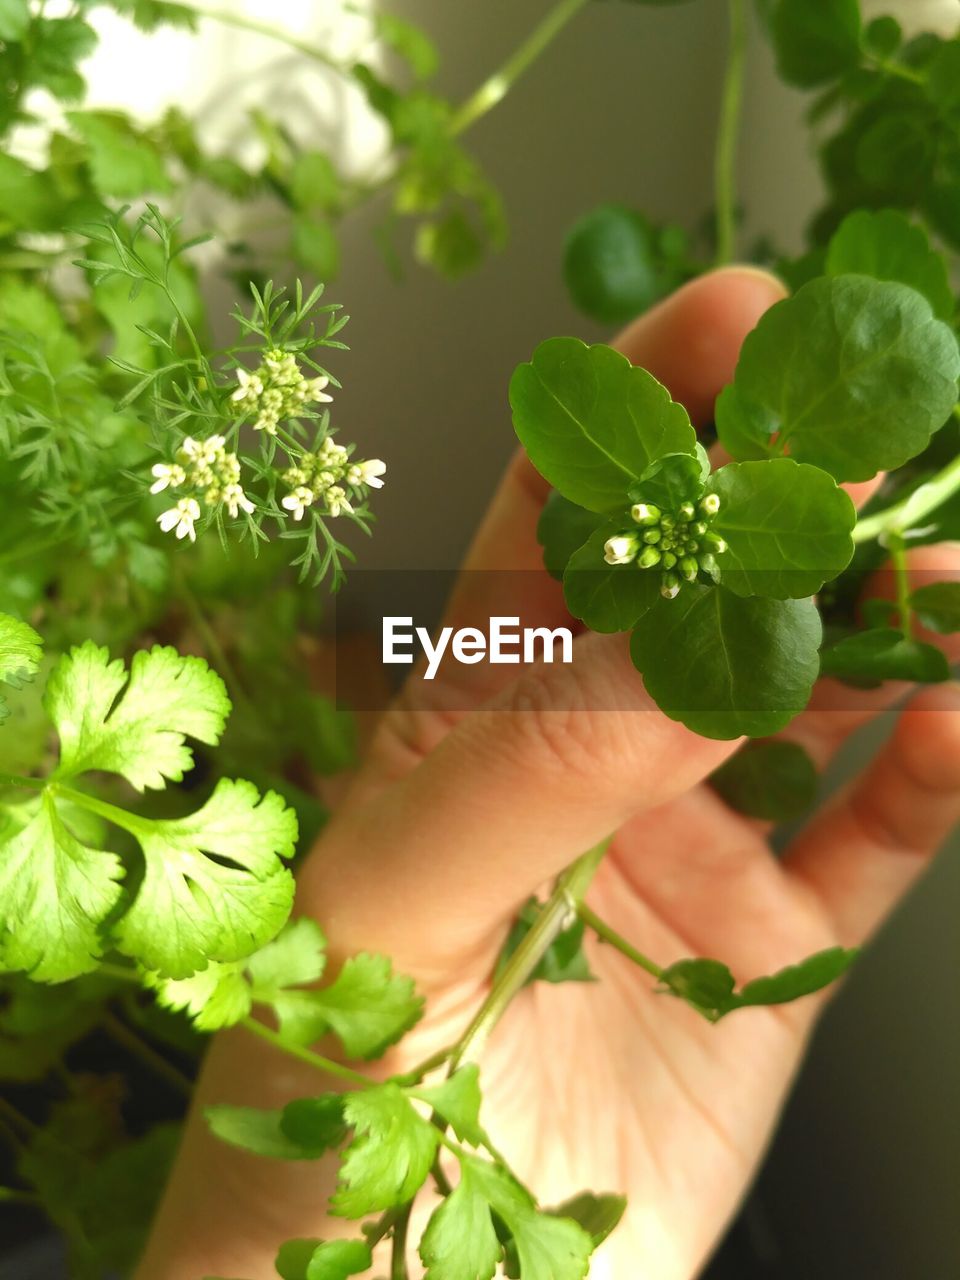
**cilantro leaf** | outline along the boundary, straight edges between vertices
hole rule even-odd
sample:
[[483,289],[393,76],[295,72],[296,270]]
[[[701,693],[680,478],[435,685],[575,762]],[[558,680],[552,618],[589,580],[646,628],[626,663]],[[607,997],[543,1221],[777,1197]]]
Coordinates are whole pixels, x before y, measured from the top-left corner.
[[82,844],[63,822],[52,796],[47,792],[35,817],[0,848],[0,968],[26,970],[35,981],[62,982],[94,969],[102,952],[100,926],[118,900],[123,869],[117,855]]
[[816,953],[798,964],[787,967],[770,976],[753,980],[737,991],[734,977],[726,965],[711,959],[692,959],[680,961],[668,967],[661,976],[662,990],[684,1000],[709,1020],[715,1022],[737,1009],[788,1003],[817,992],[836,981],[850,967],[857,955],[857,951],[836,947]]
[[371,1059],[379,1056],[406,1033],[422,1016],[423,999],[416,994],[412,979],[394,974],[388,957],[376,954],[362,953],[347,959],[336,979],[330,986],[318,990],[285,992],[272,999],[284,1035],[300,1043],[312,1043],[328,1030],[335,1032],[350,1057]]
[[478,1121],[482,1099],[479,1081],[479,1069],[474,1063],[462,1067],[438,1085],[414,1087],[409,1090],[410,1095],[429,1104],[451,1127],[458,1138],[479,1147],[484,1141],[484,1133]]
[[102,770],[122,775],[138,790],[163,787],[165,778],[180,781],[193,764],[193,754],[183,741],[187,735],[213,746],[218,741],[231,706],[222,680],[200,658],[180,655],[171,647],[157,647],[134,654],[129,677],[121,660],[110,661],[108,652],[89,640],[60,659],[49,678],[43,702],[60,736],[61,760],[56,776],[64,778],[89,770]]
[[278,859],[293,855],[297,836],[297,817],[274,791],[261,796],[250,782],[221,779],[207,803],[197,812],[179,820],[139,821],[135,832],[143,850],[145,868],[142,882],[131,906],[115,928],[118,948],[164,977],[187,978],[212,960],[231,961],[245,958],[279,932],[292,906],[293,879]]
[[341,1181],[330,1202],[332,1211],[339,1216],[358,1218],[403,1204],[412,1199],[425,1181],[437,1153],[440,1135],[435,1126],[421,1116],[398,1085],[389,1083],[347,1095],[344,1100],[345,1119],[355,1130],[355,1137],[344,1154],[340,1172]]
[[490,1213],[495,1213],[511,1234],[511,1245],[524,1280],[582,1280],[588,1273],[594,1240],[576,1221],[540,1211],[531,1196],[505,1169],[466,1154],[460,1158],[461,1181],[432,1216],[420,1245],[421,1256],[428,1269],[424,1280],[491,1280],[503,1253]]
[[[0,681],[16,687],[21,681],[34,675],[38,667],[42,650],[42,638],[28,625],[7,614],[0,614]],[[0,694],[0,722],[8,715],[4,698]]]
[[241,963],[222,964],[212,961],[204,969],[188,977],[180,979],[165,979],[155,974],[145,974],[146,984],[156,989],[158,1001],[162,1006],[173,1010],[186,1012],[199,1031],[211,1031],[235,1024],[249,1015],[252,1007],[252,997],[249,984],[244,980]]
[[246,968],[253,985],[255,999],[267,1001],[278,991],[284,988],[314,982],[322,976],[326,965],[325,939],[322,929],[315,921],[306,917],[301,917],[288,923],[278,936],[248,959]]
[[170,189],[170,182],[165,169],[162,155],[146,137],[134,131],[125,118],[118,113],[83,111],[67,112],[67,119],[90,148],[90,172],[96,191],[103,197],[136,198],[148,193],[167,193]]
[[31,18],[29,4],[29,0],[0,0],[0,40],[7,42],[20,42],[27,32]]
[[205,1108],[204,1113],[211,1132],[224,1142],[263,1157],[286,1160],[309,1160],[323,1153],[301,1143],[284,1131],[281,1123],[283,1114],[280,1110],[265,1110],[238,1106],[218,1105]]

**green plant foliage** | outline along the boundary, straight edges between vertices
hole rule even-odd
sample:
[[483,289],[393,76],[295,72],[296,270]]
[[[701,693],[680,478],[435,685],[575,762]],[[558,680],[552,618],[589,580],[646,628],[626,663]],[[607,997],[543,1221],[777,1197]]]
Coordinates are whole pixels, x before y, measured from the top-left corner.
[[729,806],[746,815],[773,822],[787,822],[798,818],[812,806],[817,796],[818,777],[815,765],[800,744],[779,740],[745,742],[741,749],[710,776],[710,784]]
[[816,954],[799,964],[786,968],[771,976],[753,980],[737,991],[734,977],[726,966],[716,961],[707,959],[684,960],[672,965],[661,974],[662,990],[684,1000],[710,1021],[715,1022],[739,1009],[788,1003],[823,990],[843,975],[856,957],[856,951],[836,947]]
[[888,680],[903,680],[922,683],[944,682],[950,678],[950,670],[945,655],[936,647],[913,640],[894,628],[876,628],[845,637],[824,651],[822,658],[822,673],[856,685],[869,686]]
[[910,597],[910,605],[926,628],[942,634],[948,634],[960,631],[960,583],[954,582],[930,583],[914,591]]
[[933,249],[924,230],[912,223],[901,213],[895,210],[870,211],[861,209],[847,217],[831,238],[826,255],[826,275],[862,274],[880,280],[898,281],[911,287],[926,297],[938,319],[952,320],[956,306],[944,257]]
[[[531,974],[529,982],[544,981],[553,983],[594,981],[583,947],[584,926],[582,922],[576,920],[571,926],[561,931],[548,948]],[[510,931],[498,961],[496,975],[502,974],[507,962],[527,935],[539,916],[542,904],[531,898],[523,907]]]
[[821,0],[813,5],[801,0],[775,0],[770,19],[770,23],[780,76],[789,83],[805,88],[819,85],[856,66],[859,62],[861,23],[858,0]]

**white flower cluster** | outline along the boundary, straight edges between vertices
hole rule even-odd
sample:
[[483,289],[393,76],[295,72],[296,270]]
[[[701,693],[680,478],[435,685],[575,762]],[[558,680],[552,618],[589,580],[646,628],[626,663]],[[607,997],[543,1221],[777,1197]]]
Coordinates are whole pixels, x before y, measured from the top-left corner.
[[257,413],[253,429],[275,434],[281,420],[298,416],[305,404],[331,402],[333,397],[324,393],[330,379],[322,376],[307,379],[301,371],[293,354],[279,349],[265,352],[264,360],[254,373],[242,368],[237,369],[238,385],[231,398],[240,413]]
[[718,571],[715,557],[726,552],[727,542],[708,527],[719,512],[720,500],[716,494],[708,494],[700,500],[697,510],[691,502],[684,502],[675,513],[665,513],[653,504],[638,502],[631,507],[630,514],[635,526],[607,539],[604,545],[604,560],[610,566],[635,565],[641,569],[656,569],[661,572],[661,595],[670,600],[678,595],[682,581],[695,582],[702,571],[715,580]]
[[282,507],[291,513],[295,521],[302,520],[305,510],[314,503],[322,503],[325,515],[336,517],[344,512],[351,513],[353,508],[345,485],[355,490],[382,487],[386,465],[380,458],[351,463],[347,448],[337,444],[328,436],[323,441],[317,453],[303,455],[297,464],[284,473],[283,479],[291,491],[281,502]]
[[247,514],[253,514],[255,507],[245,494],[240,482],[240,464],[236,454],[226,451],[226,439],[221,435],[214,435],[202,441],[186,436],[177,452],[175,461],[169,464],[157,463],[151,469],[155,479],[150,491],[154,494],[167,490],[189,489],[196,496],[184,497],[157,518],[163,532],[174,530],[178,539],[188,537],[192,542],[196,540],[195,524],[202,514],[198,495],[209,508],[222,503],[232,518],[236,518],[241,510]]

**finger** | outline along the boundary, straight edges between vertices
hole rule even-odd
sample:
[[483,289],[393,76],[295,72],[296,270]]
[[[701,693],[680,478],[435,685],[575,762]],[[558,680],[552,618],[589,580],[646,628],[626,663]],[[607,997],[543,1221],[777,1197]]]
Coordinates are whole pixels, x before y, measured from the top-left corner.
[[[876,689],[867,690],[857,689],[833,679],[823,679],[816,684],[810,706],[778,736],[803,746],[819,769],[824,768],[851,735],[869,721],[898,703],[908,692],[911,686],[902,681],[891,681]],[[960,544],[944,543],[915,549],[907,558],[911,590],[935,581],[960,581]],[[960,659],[960,635],[938,635],[916,623],[913,636],[918,640],[939,647],[952,663]],[[861,599],[896,599],[895,577],[889,566],[868,579]]]
[[[742,341],[768,307],[785,295],[782,284],[764,271],[735,267],[708,274],[681,289],[630,325],[613,343],[635,364],[643,366],[667,386],[674,398],[685,405],[696,423],[711,418],[715,398],[732,377]],[[456,627],[481,624],[493,614],[519,617],[525,626],[556,626],[566,618],[560,586],[544,573],[535,530],[549,486],[535,471],[522,452],[515,455],[466,558],[463,576],[455,589],[444,624]],[[495,668],[484,668],[483,677],[504,680]]]
[[789,874],[813,891],[829,915],[841,943],[858,945],[876,928],[923,871],[936,850],[960,819],[960,686],[953,684],[927,689],[917,694],[899,718],[893,734],[869,768],[809,824],[788,850],[785,867]]
[[[346,804],[300,877],[303,900],[323,919],[338,953],[374,946],[417,968],[450,974],[452,964],[487,954],[504,921],[521,901],[632,816],[681,793],[719,765],[737,746],[701,738],[663,715],[651,702],[631,661],[624,636],[579,636],[573,666],[531,669],[493,703],[463,720],[424,760],[420,741],[396,741],[383,752],[399,762],[398,783],[360,804]],[[386,914],[375,888],[389,884],[392,910]],[[380,732],[394,735],[403,721],[389,720]]]

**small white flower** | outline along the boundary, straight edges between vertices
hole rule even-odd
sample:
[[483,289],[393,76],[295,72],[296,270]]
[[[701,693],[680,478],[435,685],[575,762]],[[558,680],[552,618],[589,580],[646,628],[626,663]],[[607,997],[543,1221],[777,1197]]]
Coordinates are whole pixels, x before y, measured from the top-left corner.
[[180,457],[185,461],[195,461],[201,459],[203,455],[203,446],[201,442],[187,435],[182,442],[178,450],[178,457]]
[[249,515],[254,513],[256,507],[246,496],[241,486],[237,483],[227,484],[223,491],[222,500],[232,518],[237,518],[239,509]]
[[165,464],[157,463],[151,469],[152,474],[156,479],[150,489],[150,494],[157,494],[169,487],[176,490],[186,479],[184,468],[178,464]]
[[332,402],[333,398],[330,394],[325,394],[325,389],[329,384],[329,378],[325,376],[319,376],[305,382],[306,394],[306,398],[315,402]]
[[314,497],[312,490],[301,485],[281,500],[281,506],[292,513],[295,521],[300,521],[307,507],[313,503]]
[[240,366],[237,370],[238,385],[230,397],[233,402],[242,403],[248,407],[252,407],[259,399],[263,392],[263,382],[257,373],[252,374]]
[[374,488],[382,488],[384,483],[380,477],[386,472],[386,463],[379,459],[370,459],[353,465],[348,469],[347,478],[350,483],[356,485],[362,484]]
[[336,518],[343,512],[352,513],[353,509],[344,490],[338,486],[334,485],[329,488],[324,495],[327,506],[327,512],[331,517]]
[[209,437],[206,441],[202,442],[200,447],[205,460],[211,463],[217,460],[217,459],[222,452],[226,443],[225,437],[221,435],[214,435]]
[[721,503],[718,495],[714,493],[710,493],[700,500],[700,510],[705,514],[709,516],[716,515],[720,508]]
[[604,558],[607,564],[614,565],[623,565],[632,563],[636,556],[639,544],[635,535],[627,534],[621,534],[609,538],[604,545]]
[[175,528],[176,537],[181,540],[188,536],[191,542],[196,541],[195,523],[201,514],[200,506],[194,498],[182,499],[172,508],[162,513],[157,519],[162,531],[169,532]]

